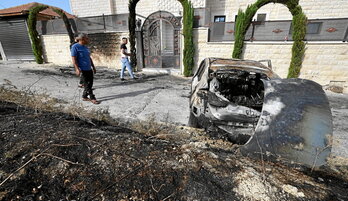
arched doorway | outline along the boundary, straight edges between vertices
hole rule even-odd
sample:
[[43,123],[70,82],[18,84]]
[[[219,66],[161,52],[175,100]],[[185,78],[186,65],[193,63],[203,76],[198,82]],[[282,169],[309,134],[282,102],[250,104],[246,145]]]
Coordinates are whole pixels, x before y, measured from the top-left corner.
[[145,21],[142,27],[143,38],[144,58],[145,67],[150,68],[180,68],[180,32],[181,26],[180,17],[176,17],[172,14],[166,11],[158,11],[149,15]]

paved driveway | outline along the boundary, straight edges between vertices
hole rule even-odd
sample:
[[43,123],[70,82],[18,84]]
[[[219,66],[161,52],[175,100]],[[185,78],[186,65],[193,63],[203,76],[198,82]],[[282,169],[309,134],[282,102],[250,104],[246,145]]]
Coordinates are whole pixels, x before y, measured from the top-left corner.
[[184,125],[187,123],[189,114],[188,105],[189,105],[188,98],[190,90],[190,79],[161,74],[138,74],[139,80],[133,80],[126,76],[126,81],[120,81],[117,71],[105,68],[97,68],[97,72],[94,83],[94,92],[97,98],[102,103],[99,105],[94,105],[89,102],[80,101],[83,89],[78,88],[79,78],[75,75],[72,67],[61,67],[49,65],[38,65],[34,63],[21,63],[9,62],[7,63],[0,63],[0,85],[10,82],[19,89],[30,88],[31,91],[35,91],[39,93],[46,93],[55,98],[62,99],[70,103],[80,103],[88,109],[107,109],[113,118],[119,118],[125,120],[136,120],[134,119],[147,120],[149,117],[154,118],[158,121],[167,122]]

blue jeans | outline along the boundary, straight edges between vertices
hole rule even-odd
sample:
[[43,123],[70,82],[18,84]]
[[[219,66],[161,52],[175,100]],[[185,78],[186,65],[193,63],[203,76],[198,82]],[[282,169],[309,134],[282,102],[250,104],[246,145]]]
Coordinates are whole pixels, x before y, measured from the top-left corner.
[[124,76],[124,72],[126,67],[129,73],[131,78],[134,78],[134,74],[133,74],[131,65],[128,59],[129,58],[121,58],[122,67],[121,70],[120,78],[123,78]]

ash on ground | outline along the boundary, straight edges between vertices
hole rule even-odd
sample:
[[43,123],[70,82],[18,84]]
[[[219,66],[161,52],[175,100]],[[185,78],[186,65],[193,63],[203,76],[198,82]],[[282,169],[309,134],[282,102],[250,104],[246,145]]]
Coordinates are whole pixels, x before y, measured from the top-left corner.
[[93,120],[83,120],[69,114],[48,112],[39,112],[10,103],[1,101],[0,106],[0,200],[45,200],[60,201],[81,200],[85,201],[138,200],[258,200],[266,201],[289,200],[348,200],[348,183],[345,175],[339,174],[328,169],[314,171],[294,168],[268,162],[250,160],[239,155],[235,145],[220,139],[213,139],[203,132],[186,128],[156,129],[140,123],[136,125],[112,125],[104,122]]

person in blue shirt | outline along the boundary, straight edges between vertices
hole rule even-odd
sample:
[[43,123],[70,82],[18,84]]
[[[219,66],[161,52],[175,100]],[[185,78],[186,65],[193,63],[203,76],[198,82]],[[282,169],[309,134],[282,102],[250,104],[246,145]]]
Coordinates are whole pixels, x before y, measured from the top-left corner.
[[73,44],[71,48],[71,55],[77,77],[81,75],[81,79],[84,83],[83,82],[84,89],[82,97],[84,101],[90,101],[94,104],[99,104],[99,101],[97,101],[92,89],[93,85],[94,74],[96,73],[96,69],[90,56],[90,52],[87,46],[86,46],[89,42],[89,37],[85,34],[82,33],[78,34],[76,38],[75,38],[77,43]]

